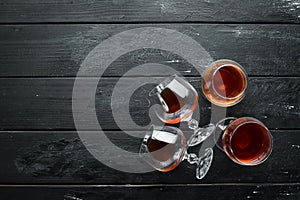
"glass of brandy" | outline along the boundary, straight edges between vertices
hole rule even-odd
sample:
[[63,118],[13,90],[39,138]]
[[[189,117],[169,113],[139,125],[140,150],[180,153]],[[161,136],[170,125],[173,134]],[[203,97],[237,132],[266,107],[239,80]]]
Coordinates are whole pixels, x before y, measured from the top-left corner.
[[[217,142],[217,146],[222,150],[225,151],[226,155],[233,161],[239,164],[244,165],[250,166],[257,165],[262,163],[268,158],[272,151],[273,142],[271,133],[268,129],[263,123],[256,119],[251,117],[245,117],[237,118],[229,117],[222,120],[216,124],[216,135],[222,136],[218,138],[215,138]],[[222,134],[218,134],[219,131]]]
[[203,75],[202,84],[202,89],[203,93],[208,100],[212,103],[219,106],[223,107],[227,107],[235,105],[241,101],[244,97],[247,86],[247,73],[241,65],[234,61],[226,59],[222,59],[214,62],[207,68]]
[[161,106],[154,110],[159,119],[168,124],[173,124],[185,121],[189,123],[188,124],[190,129],[194,130],[194,132],[187,142],[189,146],[194,146],[200,143],[210,136],[214,130],[215,126],[212,124],[202,127],[198,127],[198,121],[192,118],[193,113],[198,105],[198,94],[193,86],[189,82],[175,74],[169,77],[153,88],[149,95],[154,101]]
[[140,149],[139,154],[144,160],[154,168],[159,171],[163,172],[167,172],[172,170],[176,168],[181,162],[185,160],[192,164],[196,164],[196,177],[201,180],[207,173],[210,167],[212,161],[213,153],[212,148],[207,148],[204,153],[203,156],[199,157],[193,153],[187,153],[187,149],[188,145],[186,142],[185,136],[181,130],[175,127],[167,126],[157,126],[151,125],[149,129],[146,131],[146,135],[143,139]]

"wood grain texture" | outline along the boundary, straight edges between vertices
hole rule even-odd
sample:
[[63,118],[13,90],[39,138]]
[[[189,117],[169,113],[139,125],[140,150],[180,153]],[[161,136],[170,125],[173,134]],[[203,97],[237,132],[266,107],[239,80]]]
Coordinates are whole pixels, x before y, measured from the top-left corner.
[[[172,0],[52,0],[48,1],[34,0],[0,0],[0,178],[0,199],[8,200],[23,199],[67,200],[120,199],[218,199],[300,200],[299,174],[300,146],[300,98],[300,53],[300,4],[298,0],[243,1],[239,2],[232,0],[196,0],[192,1]],[[228,116],[254,116],[270,127],[274,141],[273,153],[266,162],[254,167],[246,167],[235,164],[222,152],[215,147],[214,152],[215,156],[210,170],[205,179],[200,181],[195,178],[195,167],[183,162],[174,171],[163,173],[155,171],[142,174],[130,174],[110,168],[93,157],[82,143],[75,129],[72,111],[72,94],[74,79],[81,64],[91,50],[105,40],[118,33],[131,29],[150,26],[174,29],[192,38],[206,49],[214,60],[225,58],[236,60],[246,69],[250,78],[246,97],[241,103],[226,110]],[[117,146],[127,151],[137,152],[142,138],[133,136],[142,136],[150,120],[148,111],[151,103],[147,95],[153,84],[142,85],[132,94],[129,105],[129,114],[121,109],[126,106],[124,99],[120,98],[117,105],[121,122],[115,122],[111,108],[111,98],[115,85],[124,74],[134,67],[148,63],[156,63],[169,66],[183,74],[200,93],[200,76],[193,66],[183,58],[171,52],[155,49],[140,49],[121,56],[110,65],[98,83],[95,105],[97,117],[108,138]],[[150,68],[145,71],[139,70],[136,77],[126,77],[119,90],[124,90],[134,84],[137,78],[150,77],[157,79],[168,76],[170,72],[163,69],[155,71]],[[207,124],[210,120],[212,109],[216,109],[200,94],[199,106],[200,120],[201,125]],[[89,67],[84,86],[79,90],[83,92],[90,87],[98,69]],[[86,117],[79,121],[84,124],[84,129],[91,130],[91,123]],[[123,155],[107,156],[106,161],[115,161]],[[91,100],[88,106],[79,111],[84,112],[94,106]],[[141,127],[131,127],[129,118]],[[187,135],[191,134],[184,125],[182,129]],[[91,136],[98,134],[94,131],[86,131]],[[189,150],[197,152],[200,147],[196,147]],[[89,148],[97,148],[96,144]],[[87,96],[82,100],[91,98]],[[125,132],[122,128],[130,130]]]
[[[75,129],[72,111],[72,95],[74,80],[73,78],[61,78],[57,79],[49,78],[11,78],[0,79],[0,89],[1,101],[0,108],[1,112],[0,117],[0,130],[66,130]],[[257,118],[264,122],[269,128],[278,129],[295,129],[300,128],[299,117],[299,98],[300,82],[299,78],[249,78],[249,85],[246,96],[242,102],[235,106],[227,109],[227,115],[239,117],[244,116],[252,116]],[[128,103],[121,98],[113,105],[119,108],[117,114],[122,120],[116,124],[111,109],[111,97],[116,84],[121,79],[115,78],[102,78],[99,82],[95,96],[95,105],[97,117],[102,129],[111,130],[120,129],[136,129],[129,120],[131,119],[142,128],[150,123],[150,120],[148,112],[151,105],[149,102],[148,92],[155,86],[152,84],[147,84],[139,86],[133,93],[129,101],[129,110],[123,109]],[[186,78],[195,87],[198,92],[200,97],[199,102],[200,108],[198,112],[200,113],[201,124],[209,123],[211,115],[211,105],[202,95],[200,78]],[[135,83],[135,78],[124,78],[122,84],[117,87],[116,91],[127,91],[129,86]],[[88,107],[81,108],[79,112],[86,112],[86,110],[93,107],[93,103],[90,96],[86,96],[81,99],[77,99],[80,106],[83,99],[90,101]],[[85,78],[83,86],[78,90],[83,92],[92,86],[91,79]],[[85,117],[79,120],[84,125],[83,129],[91,129],[91,122]],[[161,81],[165,78],[153,78]]]
[[[175,24],[169,25],[163,24],[157,25],[153,24],[143,25],[124,25],[120,24],[108,25],[35,25],[17,26],[9,25],[0,27],[0,77],[31,77],[76,76],[79,67],[90,51],[103,41],[118,33],[135,28],[154,26],[163,28],[174,29],[189,36],[202,45],[214,60],[226,58],[238,61],[247,71],[250,76],[300,76],[300,60],[299,55],[300,39],[300,26],[294,25],[255,25],[231,24],[225,25]],[[147,63],[156,63],[169,66],[186,76],[198,76],[198,73],[193,66],[183,58],[171,52],[155,49],[141,49],[136,51],[130,52],[120,57],[111,64],[106,70],[103,76],[107,77],[114,76],[122,76],[129,70],[140,65]],[[141,76],[161,76],[168,75],[168,70],[149,70],[147,73],[142,71],[137,73]],[[92,67],[87,71],[86,76],[94,76],[98,70]]]
[[[126,173],[112,169],[100,162],[91,155],[82,143],[76,132],[69,131],[57,132],[36,131],[18,132],[1,132],[0,137],[0,154],[1,158],[0,169],[0,179],[2,184],[88,184],[156,184],[221,183],[229,183],[233,184],[246,183],[292,183],[299,182],[300,175],[299,170],[300,148],[300,131],[277,131],[272,131],[274,144],[272,153],[266,162],[258,166],[248,167],[236,164],[232,161],[221,151],[215,147],[214,152],[215,156],[210,170],[206,177],[200,181],[195,178],[195,166],[183,162],[173,171],[166,173],[156,171],[140,174]],[[117,146],[127,151],[134,152],[138,152],[142,138],[133,137],[121,131],[105,131],[106,136]],[[200,147],[196,147],[189,150],[196,153]],[[85,133],[91,135],[100,134],[92,131]],[[93,145],[88,148],[97,148],[97,145]],[[107,159],[115,160],[119,156]],[[136,135],[141,133],[135,132]]]
[[295,0],[285,1],[287,0],[276,0],[264,1],[262,0],[238,2],[233,0],[223,0],[219,1],[213,0],[208,0],[204,1],[198,0],[191,1],[173,0],[155,0],[151,1],[143,0],[104,0],[100,1],[92,0],[53,0],[45,2],[40,0],[30,0],[25,2],[21,0],[1,0],[0,13],[0,22],[4,23],[27,22],[129,22],[134,21],[142,22],[153,21],[157,22],[161,21],[168,22],[176,21],[185,22],[193,21],[222,22],[224,21],[229,22],[284,22],[295,23],[299,22],[299,1]]
[[246,185],[242,186],[224,185],[215,185],[207,186],[203,185],[195,186],[159,186],[137,187],[133,186],[119,187],[76,187],[72,186],[68,187],[57,187],[53,186],[48,188],[41,187],[31,188],[33,187],[5,188],[0,188],[1,195],[3,200],[18,200],[24,197],[34,200],[58,200],[62,199],[67,200],[102,200],[111,199],[138,200],[143,199],[148,200],[171,199],[180,200],[184,199],[188,200],[197,199],[213,199],[217,198],[220,200],[226,200],[230,199],[235,200],[245,199],[264,200],[270,199],[279,200],[298,200],[300,196],[299,185],[295,184],[296,185]]

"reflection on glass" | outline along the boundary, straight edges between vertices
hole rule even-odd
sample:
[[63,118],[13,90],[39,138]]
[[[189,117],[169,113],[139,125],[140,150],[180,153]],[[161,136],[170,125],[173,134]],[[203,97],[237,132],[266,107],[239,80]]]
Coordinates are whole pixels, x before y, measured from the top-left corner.
[[204,73],[202,81],[202,90],[206,98],[212,103],[219,106],[226,107],[235,105],[241,101],[244,97],[247,86],[247,76],[246,72],[241,65],[234,61],[230,60],[219,60],[211,64]]
[[205,150],[205,152],[200,158],[195,154],[191,153],[187,153],[186,148],[187,150],[188,145],[186,144],[186,140],[184,135],[180,129],[173,127],[167,126],[161,127],[152,125],[147,131],[145,136],[143,139],[139,153],[141,157],[157,170],[164,172],[170,171],[177,167],[182,160],[187,160],[191,164],[196,164],[196,178],[201,179],[205,176],[209,169],[212,161],[213,153],[212,149],[209,148]]
[[194,134],[189,138],[188,142],[189,146],[194,146],[200,143],[210,136],[213,131],[215,127],[212,123],[202,128],[198,127],[198,121],[192,118],[193,113],[198,105],[198,94],[192,85],[182,78],[176,75],[172,75],[174,76],[169,77],[155,87],[149,94],[156,103],[160,105],[160,108],[156,109],[155,112],[159,119],[166,123],[171,124],[180,123],[178,122],[187,121],[190,129],[194,130]]
[[242,165],[247,165],[251,166],[263,163],[267,159],[271,153],[272,149],[272,136],[269,130],[263,123],[256,119],[251,117],[244,117],[236,119],[236,118],[229,117],[224,119],[217,123],[216,128],[216,133],[221,132],[221,137],[217,138],[215,137],[217,144],[220,149],[224,150],[228,157],[235,162]]

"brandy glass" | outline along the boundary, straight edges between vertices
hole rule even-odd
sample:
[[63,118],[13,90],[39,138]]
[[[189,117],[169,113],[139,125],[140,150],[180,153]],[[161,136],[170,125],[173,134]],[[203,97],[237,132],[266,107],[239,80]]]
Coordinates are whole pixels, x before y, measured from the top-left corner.
[[191,118],[198,104],[198,94],[193,86],[189,82],[175,74],[169,77],[152,89],[149,95],[153,100],[156,103],[160,105],[160,107],[156,108],[155,112],[159,119],[168,124],[173,124],[185,121],[187,122],[190,129],[194,130],[193,135],[189,139],[187,143],[190,146],[194,146],[200,143],[210,136],[214,130],[215,126],[213,124],[209,124],[203,127],[198,127],[199,124],[197,120]]
[[223,150],[230,159],[235,162],[241,165],[254,166],[262,163],[268,158],[272,151],[273,142],[271,133],[268,129],[263,123],[256,119],[251,117],[243,117],[239,118],[229,117],[219,121],[216,125],[216,130],[214,136],[214,138],[219,149]]
[[196,154],[187,152],[188,145],[186,142],[185,136],[181,130],[175,127],[167,126],[157,126],[151,125],[149,129],[147,130],[142,142],[140,149],[139,154],[144,160],[154,168],[159,171],[163,172],[167,172],[172,170],[176,168],[181,162],[185,160],[192,164],[196,164],[196,179],[202,179],[206,175],[210,167],[212,160],[213,156],[213,152],[211,148],[205,149],[204,154],[198,157]]
[[203,93],[208,100],[212,103],[219,106],[223,107],[227,107],[235,105],[241,101],[244,97],[247,86],[247,73],[241,65],[234,61],[226,59],[222,59],[214,62],[207,68],[203,75],[202,84],[202,89]]

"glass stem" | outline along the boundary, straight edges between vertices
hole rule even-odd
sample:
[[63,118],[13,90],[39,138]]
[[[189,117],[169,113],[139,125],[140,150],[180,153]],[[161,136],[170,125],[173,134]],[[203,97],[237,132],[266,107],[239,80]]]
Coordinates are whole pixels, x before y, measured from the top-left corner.
[[199,160],[198,156],[194,153],[187,153],[187,152],[186,150],[183,160],[187,160],[188,163],[193,164],[198,164]]
[[187,142],[188,147],[193,146],[195,146],[199,144],[209,137],[214,131],[215,129],[215,125],[211,123],[201,128],[197,126],[199,125],[199,124],[197,120],[193,119],[191,119],[188,121],[188,125],[190,129],[194,130],[194,132],[193,134]]

